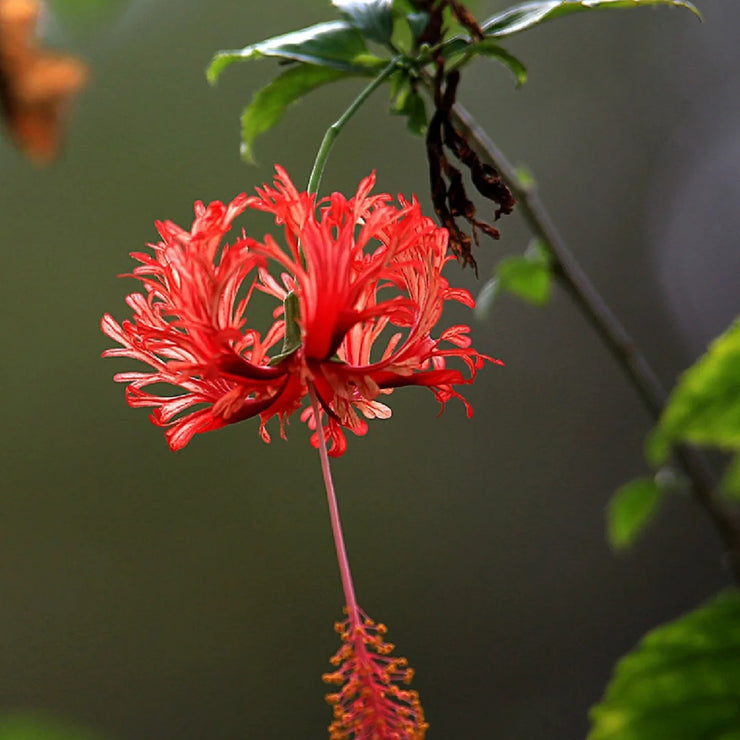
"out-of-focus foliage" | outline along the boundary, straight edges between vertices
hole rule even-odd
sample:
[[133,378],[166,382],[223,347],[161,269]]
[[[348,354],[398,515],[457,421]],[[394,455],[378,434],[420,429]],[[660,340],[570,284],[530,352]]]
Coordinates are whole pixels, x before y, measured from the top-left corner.
[[591,710],[592,728],[587,740],[654,740],[661,738],[676,740],[696,740],[703,738],[734,740],[740,737],[740,595],[736,589],[722,594],[705,606],[675,621],[657,628],[646,635],[636,649],[619,661],[603,700]]
[[29,713],[19,713],[4,716],[0,716],[0,740],[102,740],[102,736],[89,730],[81,728],[65,721],[49,718],[44,715]]
[[736,454],[726,471],[722,484],[722,491],[728,498],[735,499],[740,499],[740,454]]
[[536,306],[543,306],[549,301],[552,287],[552,258],[546,246],[538,239],[533,239],[523,255],[504,258],[497,264],[494,275],[484,285],[476,300],[476,316],[481,320],[490,313],[495,298],[502,292],[508,292]]
[[607,529],[609,541],[614,549],[623,549],[629,547],[644,528],[653,518],[659,507],[663,492],[653,478],[644,477],[635,479],[619,488],[610,501],[607,511]]
[[[646,445],[646,458],[656,469],[668,463],[673,446],[684,444],[712,447],[737,454],[728,467],[720,488],[724,495],[732,499],[740,499],[740,443],[740,318],[732,326],[712,343],[708,351],[682,375],[672,392],[657,426],[649,435]],[[643,484],[646,479],[638,478],[619,489],[610,503],[607,512],[607,533],[612,546],[622,548],[630,545],[643,526],[655,513],[662,498],[656,495]],[[644,522],[636,520],[633,531],[624,530],[626,537],[620,538],[615,532],[623,530],[625,523],[615,522],[614,517],[624,503],[618,503],[625,494],[634,498],[634,507],[639,508],[638,500],[642,497],[641,505],[648,513]]]
[[659,463],[664,461],[672,444],[683,442],[704,446],[710,446],[729,451],[740,450],[740,320],[736,320],[728,330],[713,342],[707,353],[682,375],[671,396],[657,428],[651,439],[650,452],[651,459]]
[[85,27],[103,21],[119,10],[129,4],[132,0],[47,0],[55,16],[61,20],[67,25],[77,27]]

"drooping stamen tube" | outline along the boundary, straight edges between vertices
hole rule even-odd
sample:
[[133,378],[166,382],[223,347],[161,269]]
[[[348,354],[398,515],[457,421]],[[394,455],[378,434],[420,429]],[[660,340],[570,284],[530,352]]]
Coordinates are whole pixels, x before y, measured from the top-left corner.
[[358,608],[344,541],[321,417],[322,412],[314,386],[310,381],[308,386],[318,441],[322,472],[326,490],[332,528],[348,618],[334,626],[341,637],[342,645],[331,659],[334,670],[323,675],[323,681],[338,688],[325,697],[333,708],[334,718],[329,727],[329,740],[423,740],[428,727],[417,691],[404,687],[411,682],[413,672],[405,658],[391,655],[395,645],[385,641],[386,626],[375,622]]
[[347,611],[351,627],[355,629],[359,624],[359,612],[350,568],[343,535],[337,500],[332,478],[328,453],[321,420],[322,411],[313,384],[309,382],[308,386],[310,397],[319,444],[319,452],[323,479],[325,485],[330,515],[330,519]]

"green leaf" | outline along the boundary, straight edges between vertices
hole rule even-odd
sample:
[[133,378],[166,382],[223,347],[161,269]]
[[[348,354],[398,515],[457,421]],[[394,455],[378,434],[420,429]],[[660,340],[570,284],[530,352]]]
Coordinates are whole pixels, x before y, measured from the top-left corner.
[[503,258],[496,267],[495,274],[483,286],[476,300],[475,316],[479,320],[486,319],[492,308],[495,299],[503,290],[511,293],[534,305],[541,306],[548,302],[551,294],[552,278],[551,270],[552,258],[545,244],[540,239],[533,239],[522,256]]
[[497,266],[496,273],[500,288],[516,295],[534,305],[542,306],[548,302],[550,297],[552,280],[551,271],[551,260],[548,250],[539,240],[533,240],[524,255],[520,257],[511,257],[501,260]]
[[481,54],[495,59],[507,67],[514,77],[517,87],[521,87],[527,80],[527,71],[525,65],[516,57],[500,46],[487,39],[483,41],[475,44],[477,54]]
[[663,494],[653,478],[637,478],[620,487],[611,499],[607,508],[607,529],[608,539],[612,547],[617,550],[625,549],[632,545],[637,537],[647,525],[651,522],[658,510]]
[[382,44],[386,44],[390,42],[393,31],[393,16],[392,12],[393,0],[332,0],[332,3],[349,22],[355,28],[362,33],[365,37]]
[[215,83],[223,70],[234,62],[269,57],[333,68],[347,72],[372,74],[377,68],[384,66],[387,62],[369,53],[361,33],[345,21],[332,21],[316,25],[272,38],[247,46],[240,50],[220,51],[215,55],[206,71],[207,79],[211,84]]
[[527,74],[526,68],[521,61],[498,44],[495,40],[487,38],[479,42],[471,42],[460,36],[457,36],[444,43],[440,50],[441,55],[448,60],[447,70],[463,67],[476,56],[481,55],[496,59],[506,66],[513,75],[518,88],[526,82]]
[[497,267],[497,273],[501,287],[535,305],[545,305],[549,299],[551,287],[550,271],[547,267],[534,263],[523,257],[510,257],[502,260]]
[[393,0],[392,6],[393,30],[391,41],[392,46],[409,54],[415,46],[416,40],[427,26],[429,19],[429,14],[424,11],[418,11],[409,0]]
[[604,698],[590,713],[592,725],[588,740],[738,740],[740,736],[740,593],[735,589],[721,594],[704,607],[648,633],[637,647],[618,663]]
[[391,113],[407,116],[407,127],[410,132],[417,135],[424,135],[428,121],[425,104],[423,99],[410,83],[407,76],[400,72],[398,77],[393,80],[391,96],[392,100]]
[[254,163],[254,154],[253,145],[256,138],[274,126],[283,116],[288,106],[309,92],[324,84],[347,76],[346,72],[329,67],[321,67],[308,64],[300,64],[289,69],[280,75],[265,87],[256,92],[241,118],[241,130],[242,140],[241,149],[242,157],[250,163]]
[[654,5],[666,5],[685,8],[689,10],[701,19],[698,9],[689,0],[536,0],[511,7],[489,18],[480,25],[487,36],[496,37],[508,36],[526,30],[549,20],[574,13],[593,10],[643,7]]
[[667,405],[659,422],[660,435],[672,443],[681,442],[712,446],[731,451],[740,449],[740,318],[729,329],[712,343],[707,353],[683,374],[670,396]]

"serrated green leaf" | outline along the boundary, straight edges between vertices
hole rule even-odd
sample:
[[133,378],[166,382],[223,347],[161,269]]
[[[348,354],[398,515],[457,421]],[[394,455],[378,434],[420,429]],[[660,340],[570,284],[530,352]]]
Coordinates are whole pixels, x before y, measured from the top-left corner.
[[629,8],[663,5],[685,8],[689,10],[701,19],[698,9],[689,0],[533,0],[507,9],[490,17],[480,25],[487,36],[494,37],[508,36],[529,29],[546,21],[574,13],[593,10]]
[[607,509],[607,531],[608,539],[612,547],[617,550],[625,549],[632,545],[636,538],[652,520],[657,512],[663,495],[655,480],[651,478],[637,478],[620,487],[610,500]]
[[393,16],[392,12],[393,0],[332,0],[332,3],[349,22],[354,27],[367,38],[382,44],[387,44],[391,39],[393,28]]
[[497,266],[496,273],[500,287],[535,305],[541,306],[547,303],[550,297],[552,280],[549,264],[539,259],[526,255],[522,257],[511,257],[501,260]]
[[740,501],[740,454],[736,454],[729,464],[724,474],[721,486],[721,490],[724,496],[728,498]]
[[253,145],[256,138],[274,126],[283,116],[288,106],[309,92],[324,84],[347,76],[347,72],[329,67],[323,67],[307,64],[300,64],[289,69],[280,75],[265,87],[256,92],[241,118],[242,156],[247,162],[254,163]]
[[650,631],[632,652],[619,661],[603,700],[590,711],[592,727],[587,740],[738,740],[740,736],[740,595],[736,589],[721,594],[708,604],[674,621]]
[[683,374],[671,394],[659,423],[660,434],[672,443],[683,442],[716,447],[731,451],[740,449],[740,318],[729,329],[712,343],[707,353]]
[[333,68],[346,72],[371,74],[388,62],[369,53],[362,35],[358,30],[345,21],[334,21],[319,24],[275,37],[247,46],[240,50],[230,50],[217,52],[206,71],[207,80],[213,85],[224,69],[234,62],[269,57]]

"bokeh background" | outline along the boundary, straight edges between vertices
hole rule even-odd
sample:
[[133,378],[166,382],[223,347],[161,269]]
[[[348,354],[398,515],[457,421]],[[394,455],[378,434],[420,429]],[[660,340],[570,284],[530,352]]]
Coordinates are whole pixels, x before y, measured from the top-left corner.
[[[228,199],[269,179],[277,161],[303,184],[322,135],[364,83],[348,81],[314,93],[258,143],[259,166],[251,169],[238,159],[238,114],[253,92],[277,72],[270,60],[232,68],[210,89],[202,72],[212,54],[333,17],[328,1],[130,0],[91,17],[58,0],[43,24],[46,41],[87,58],[93,81],[74,106],[64,154],[52,168],[33,168],[4,139],[0,141],[1,361],[0,494],[0,707],[5,711],[43,711],[78,722],[113,740],[323,738],[330,715],[320,677],[337,645],[332,626],[343,606],[317,458],[298,420],[289,429],[290,441],[263,445],[252,422],[200,437],[175,455],[143,411],[130,410],[110,376],[127,364],[98,358],[108,343],[97,326],[103,311],[125,317],[124,296],[135,284],[114,277],[132,268],[127,254],[154,239],[157,217],[190,224],[193,200]],[[472,327],[477,348],[505,360],[506,368],[487,368],[467,394],[476,410],[472,421],[453,402],[440,420],[431,394],[409,389],[393,396],[393,420],[374,423],[334,467],[359,599],[410,660],[431,727],[429,738],[571,739],[586,735],[588,707],[600,698],[614,662],[649,628],[693,607],[729,581],[716,537],[689,499],[675,498],[630,554],[615,556],[604,541],[604,506],[617,485],[644,471],[640,448],[651,421],[595,336],[564,294],[542,310],[502,296],[488,319]],[[667,8],[585,14],[545,25],[506,44],[529,65],[530,82],[514,91],[506,69],[484,60],[468,71],[459,95],[513,160],[534,170],[546,203],[579,259],[668,386],[738,310],[740,162],[740,5],[726,0],[700,0],[706,22]],[[386,92],[377,94],[341,136],[326,172],[324,187],[349,191],[373,168],[384,191],[418,193],[430,212],[422,141],[408,137],[402,120],[386,115]],[[523,252],[529,235],[514,215],[501,222],[502,241],[484,243],[477,254],[483,279],[502,256]],[[450,280],[477,292],[481,282],[452,265]],[[472,6],[480,18],[504,7],[504,2],[480,0]]]

